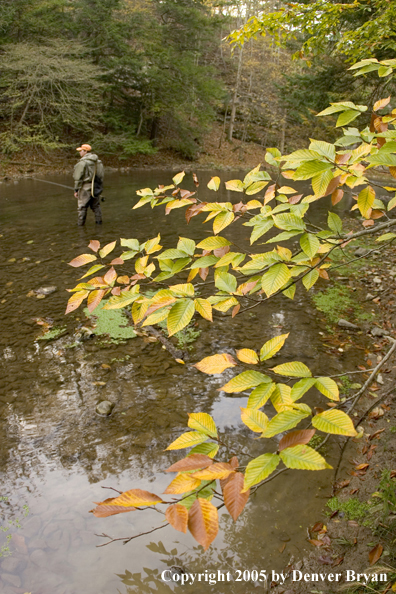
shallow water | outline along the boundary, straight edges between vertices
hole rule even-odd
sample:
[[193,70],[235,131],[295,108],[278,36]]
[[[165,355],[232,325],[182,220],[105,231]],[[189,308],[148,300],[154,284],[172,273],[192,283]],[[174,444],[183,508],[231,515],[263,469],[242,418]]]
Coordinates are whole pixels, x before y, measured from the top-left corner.
[[[161,471],[177,460],[178,453],[166,453],[163,449],[187,427],[187,412],[211,412],[220,430],[227,429],[234,448],[242,452],[249,442],[249,453],[259,456],[264,447],[240,421],[239,407],[246,404],[246,397],[232,397],[216,390],[236,372],[228,370],[221,376],[205,376],[193,368],[176,363],[157,343],[149,343],[138,337],[118,345],[102,345],[98,338],[69,349],[75,328],[84,315],[79,311],[65,319],[66,288],[74,286],[78,273],[66,263],[84,251],[90,239],[99,239],[102,245],[118,237],[136,237],[141,240],[161,234],[164,247],[174,247],[179,234],[197,239],[209,230],[196,219],[184,228],[184,208],[166,217],[162,208],[152,210],[147,206],[131,213],[137,189],[168,182],[175,173],[138,171],[131,175],[114,174],[107,176],[102,228],[95,228],[91,211],[85,229],[76,226],[76,204],[71,192],[33,180],[0,184],[1,231],[0,242],[1,287],[0,292],[0,456],[1,496],[10,497],[0,509],[7,510],[6,518],[20,517],[21,528],[12,527],[11,556],[0,558],[0,594],[31,592],[35,594],[105,594],[172,591],[159,577],[163,570],[173,565],[182,566],[189,572],[251,570],[281,570],[293,554],[297,559],[307,552],[306,527],[317,519],[330,492],[331,471],[314,473],[289,471],[257,492],[235,525],[227,514],[221,515],[221,531],[213,546],[205,553],[190,536],[165,528],[124,545],[119,542],[97,549],[103,541],[97,534],[105,533],[118,539],[159,527],[163,517],[151,510],[98,519],[88,513],[94,503],[112,495],[104,486],[118,489],[143,488],[161,495],[170,477]],[[276,333],[292,333],[277,362],[303,360],[316,375],[342,372],[345,364],[341,357],[324,355],[318,333],[322,329],[309,300],[299,289],[295,301],[276,298],[260,309],[225,323],[220,319],[212,324],[199,319],[200,336],[191,355],[192,362],[216,352],[234,352],[234,348],[258,348]],[[32,318],[49,316],[56,325],[67,325],[67,334],[55,342],[36,341],[41,329]],[[202,583],[188,587],[190,592],[245,593],[254,583],[235,582],[213,585]],[[95,405],[106,398],[116,405],[109,419],[96,416]],[[27,296],[30,290],[55,284],[57,291],[43,299]],[[236,224],[223,235],[231,234],[235,242],[247,239],[248,230]],[[215,172],[201,172],[200,198],[205,195],[206,183]],[[321,220],[329,204],[315,207],[311,220]],[[69,186],[71,180],[63,175],[46,179]],[[348,354],[348,368],[354,362],[353,349]],[[336,453],[329,448],[327,456],[330,463]],[[23,504],[29,507],[28,517],[23,517]],[[0,546],[6,541],[0,532]],[[224,190],[222,198],[231,199]]]

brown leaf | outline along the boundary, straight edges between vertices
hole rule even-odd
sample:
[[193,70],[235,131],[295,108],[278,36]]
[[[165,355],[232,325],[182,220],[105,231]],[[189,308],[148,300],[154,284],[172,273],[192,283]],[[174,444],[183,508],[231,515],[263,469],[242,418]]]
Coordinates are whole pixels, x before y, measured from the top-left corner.
[[329,276],[328,272],[324,269],[319,269],[318,272],[320,277],[326,280],[329,280]]
[[357,471],[358,470],[367,470],[369,468],[369,464],[367,463],[362,463],[355,467]]
[[379,430],[378,430],[369,436],[369,439],[370,441],[376,438],[378,439],[380,438],[380,434],[385,431],[385,429],[381,429]]
[[106,505],[106,501],[110,502],[113,501],[113,498],[109,498],[90,511],[95,517],[102,518],[110,516],[128,512],[135,511],[135,507],[128,507],[112,505],[111,503],[107,504]]
[[220,248],[218,248],[213,250],[213,254],[217,257],[221,257],[220,258],[226,254],[230,251],[230,246],[224,246]]
[[191,196],[195,195],[195,192],[193,192],[186,190],[181,189],[180,191],[180,195],[182,199],[190,199],[191,197]]
[[192,535],[198,543],[202,545],[205,551],[207,550],[218,534],[218,512],[216,507],[208,500],[201,498],[197,498],[189,511],[188,518],[188,527]]
[[229,463],[230,465],[233,469],[237,469],[239,466],[239,462],[237,457],[235,456],[234,456],[230,459]]
[[373,219],[375,220],[380,218],[384,216],[384,212],[380,210],[374,209],[373,209],[371,213],[371,219]]
[[246,212],[247,208],[247,207],[243,202],[239,202],[239,203],[233,205],[233,212],[239,212],[243,213]]
[[383,552],[383,548],[381,544],[377,544],[369,553],[369,557],[370,565],[374,564],[378,561],[381,556]]
[[337,188],[340,182],[341,176],[342,175],[338,175],[330,181],[325,192],[325,195],[332,194]]
[[117,296],[119,296],[121,293],[121,287],[115,287],[111,290],[111,294]]
[[244,296],[245,295],[250,291],[257,285],[258,281],[249,281],[251,282],[244,283],[241,292]]
[[120,265],[124,264],[124,260],[120,257],[118,257],[116,258],[109,263],[112,265]]
[[324,543],[320,540],[312,539],[308,539],[308,543],[309,542],[313,545],[317,547],[320,547],[324,545]]
[[192,217],[193,217],[199,214],[199,213],[204,207],[208,203],[205,202],[197,204],[192,204],[191,206],[186,209],[185,216],[187,223],[189,223]]
[[193,173],[192,175],[195,187],[199,187],[199,183],[198,178],[196,174],[197,173]]
[[334,484],[334,488],[338,490],[339,490],[346,487],[350,484],[350,480],[342,480],[344,481],[339,481]]
[[248,500],[250,493],[250,489],[242,493],[244,486],[244,473],[236,472],[229,477],[229,479],[223,489],[224,502],[226,507],[235,522],[243,510]]
[[240,309],[241,306],[242,305],[238,304],[233,308],[232,313],[232,318],[234,318],[238,313]]
[[91,314],[94,310],[100,303],[104,296],[106,292],[105,290],[94,290],[88,295],[87,304],[88,309]]
[[330,540],[329,536],[326,535],[321,539],[324,544],[324,545],[329,546],[331,545],[331,538]]
[[333,567],[335,567],[339,565],[343,562],[344,558],[344,556],[338,556],[340,557],[336,558],[332,564]]
[[181,460],[180,460],[164,471],[167,472],[180,472],[200,469],[205,468],[213,464],[213,460],[208,456],[201,454],[193,454]]
[[352,153],[350,152],[346,152],[348,153],[341,154],[337,154],[336,157],[335,162],[340,165],[346,164],[351,156]]
[[327,565],[332,565],[333,563],[333,559],[329,556],[325,556],[321,555],[323,556],[318,557],[318,561],[322,564]]
[[99,250],[100,246],[100,242],[96,240],[91,240],[88,246],[90,249],[96,253]]
[[359,488],[355,488],[351,490],[350,493],[351,495],[357,493],[359,490]]
[[165,514],[166,519],[172,527],[178,531],[185,533],[187,532],[188,524],[188,511],[186,507],[180,504],[176,504],[168,507]]
[[297,204],[301,199],[303,195],[304,194],[299,194],[301,195],[297,195],[291,196],[288,200],[289,204]]
[[366,220],[365,219],[362,223],[363,226],[365,227],[369,227],[374,225],[374,220],[370,219]]
[[344,193],[344,191],[340,189],[336,189],[332,194],[331,199],[333,207],[335,205],[342,200]]
[[374,122],[377,117],[377,114],[374,112],[373,111],[371,115],[370,126],[370,132],[375,132],[375,129]]
[[199,268],[199,275],[203,281],[205,281],[208,275],[209,271],[209,267],[204,267],[206,268]]
[[191,476],[195,477],[200,480],[207,480],[222,479],[227,477],[235,471],[230,464],[222,462],[218,462],[202,470],[196,472]]
[[284,551],[286,547],[286,543],[283,543],[279,549],[278,549],[280,553],[284,553],[282,552]]
[[323,529],[323,524],[322,522],[318,522],[312,527],[311,531],[314,532],[318,532]]
[[382,117],[376,117],[374,120],[374,127],[377,132],[381,133],[387,131],[388,127],[388,124],[383,122],[383,121]]
[[278,447],[278,451],[280,452],[285,449],[299,444],[307,444],[312,438],[316,431],[315,429],[310,429],[308,430],[299,430],[288,433],[280,440]]
[[114,498],[108,499],[100,503],[97,503],[98,506],[107,505],[111,503],[114,506],[131,507],[150,506],[162,502],[162,499],[156,495],[150,492],[144,490],[138,489],[133,489],[122,493],[118,496]]

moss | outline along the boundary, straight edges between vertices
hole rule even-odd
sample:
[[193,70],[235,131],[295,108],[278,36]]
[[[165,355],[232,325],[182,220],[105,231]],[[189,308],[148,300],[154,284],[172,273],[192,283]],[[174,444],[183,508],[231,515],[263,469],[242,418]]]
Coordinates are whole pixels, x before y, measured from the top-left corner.
[[349,287],[337,282],[332,286],[311,296],[316,308],[324,314],[329,322],[334,324],[341,318],[352,319],[360,321],[368,320],[372,318],[372,314],[364,311],[359,303],[356,302],[356,298]]
[[63,335],[66,331],[66,326],[62,326],[64,327],[54,327],[49,330],[43,335],[39,336],[36,340],[51,340],[56,339]]
[[331,511],[336,511],[343,512],[348,520],[354,520],[360,522],[364,525],[366,525],[371,522],[367,518],[367,514],[368,514],[372,506],[371,504],[366,502],[362,502],[358,499],[353,497],[347,500],[342,501],[336,497],[334,497],[329,500],[327,504]]
[[85,308],[84,312],[88,318],[92,318],[95,322],[95,326],[93,329],[94,334],[100,336],[109,336],[112,342],[115,343],[135,337],[136,335],[132,327],[128,325],[128,319],[125,315],[124,311],[120,309],[110,310],[103,310],[106,301],[102,301],[100,305],[96,308],[92,314]]

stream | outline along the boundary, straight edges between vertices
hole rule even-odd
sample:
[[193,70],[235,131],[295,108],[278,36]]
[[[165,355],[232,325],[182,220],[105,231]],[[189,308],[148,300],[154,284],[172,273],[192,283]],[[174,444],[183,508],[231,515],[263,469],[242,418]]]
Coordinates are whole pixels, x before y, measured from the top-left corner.
[[[236,577],[236,570],[280,571],[293,557],[297,560],[308,553],[307,530],[320,516],[326,499],[331,493],[332,472],[289,471],[256,492],[235,524],[224,509],[220,510],[220,534],[206,553],[189,534],[185,535],[167,527],[123,545],[121,541],[103,547],[102,532],[117,539],[148,531],[164,522],[162,516],[151,509],[100,519],[89,513],[95,502],[113,496],[110,487],[123,491],[136,487],[161,495],[171,478],[162,471],[178,459],[180,453],[163,451],[187,426],[187,412],[210,412],[220,430],[228,432],[234,448],[259,456],[266,448],[240,420],[240,406],[246,406],[246,397],[217,391],[236,373],[231,369],[219,376],[208,376],[176,362],[161,346],[139,336],[119,344],[105,343],[97,338],[76,345],[72,334],[85,317],[80,309],[65,318],[64,313],[69,294],[64,289],[74,287],[80,272],[66,263],[86,251],[90,239],[99,239],[102,245],[121,237],[144,240],[160,234],[163,247],[175,247],[179,234],[197,240],[212,231],[198,216],[185,228],[184,208],[165,216],[164,207],[132,210],[137,189],[169,183],[175,171],[136,171],[131,174],[111,173],[106,178],[102,228],[95,228],[93,213],[89,211],[85,228],[77,227],[76,202],[71,191],[30,179],[0,184],[0,324],[0,496],[8,499],[0,501],[0,546],[6,546],[6,534],[12,534],[9,556],[5,551],[0,558],[0,594],[123,594],[179,591],[238,594],[265,591],[263,583],[248,581],[200,583],[183,587],[162,582],[160,573],[175,565],[189,572],[230,572]],[[349,349],[348,357],[324,354],[320,338],[321,324],[305,290],[298,288],[294,302],[280,296],[247,314],[211,323],[198,319],[200,334],[190,353],[192,363],[217,352],[234,353],[236,348],[258,348],[276,334],[291,333],[276,362],[302,360],[317,375],[332,375],[352,368],[362,354]],[[239,196],[223,190],[216,196],[205,188],[210,176],[218,174],[222,180],[239,177],[237,173],[200,172],[199,198],[239,201]],[[66,326],[66,333],[56,341],[36,340],[42,331],[33,318],[51,318],[55,326]],[[246,241],[250,230],[237,223],[222,233],[237,242]],[[325,199],[311,206],[312,222],[323,220],[330,204]],[[109,400],[115,404],[111,417],[99,417],[94,410],[100,400]],[[53,284],[58,290],[40,300],[30,291]],[[57,175],[47,180],[71,186],[71,177]],[[325,455],[330,464],[336,460],[337,447],[329,446]],[[309,404],[324,403],[319,396]]]

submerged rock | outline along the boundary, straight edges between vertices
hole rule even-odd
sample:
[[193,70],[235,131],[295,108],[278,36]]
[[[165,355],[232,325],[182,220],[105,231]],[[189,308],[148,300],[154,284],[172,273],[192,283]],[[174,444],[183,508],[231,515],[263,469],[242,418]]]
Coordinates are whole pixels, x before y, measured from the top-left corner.
[[48,287],[41,287],[38,289],[34,291],[37,295],[45,295],[43,296],[49,295],[57,291],[57,287],[55,286],[50,286]]
[[111,414],[113,407],[114,409],[114,404],[109,401],[104,401],[100,402],[96,407],[96,412],[101,416],[108,416]]
[[337,325],[340,327],[353,330],[359,330],[359,326],[356,325],[346,320],[342,319],[340,319],[339,321],[338,319]]
[[372,336],[379,337],[385,336],[389,334],[389,332],[383,329],[376,326],[372,327],[374,328],[371,328],[370,332]]
[[354,254],[356,257],[365,256],[370,250],[360,247],[355,250]]

